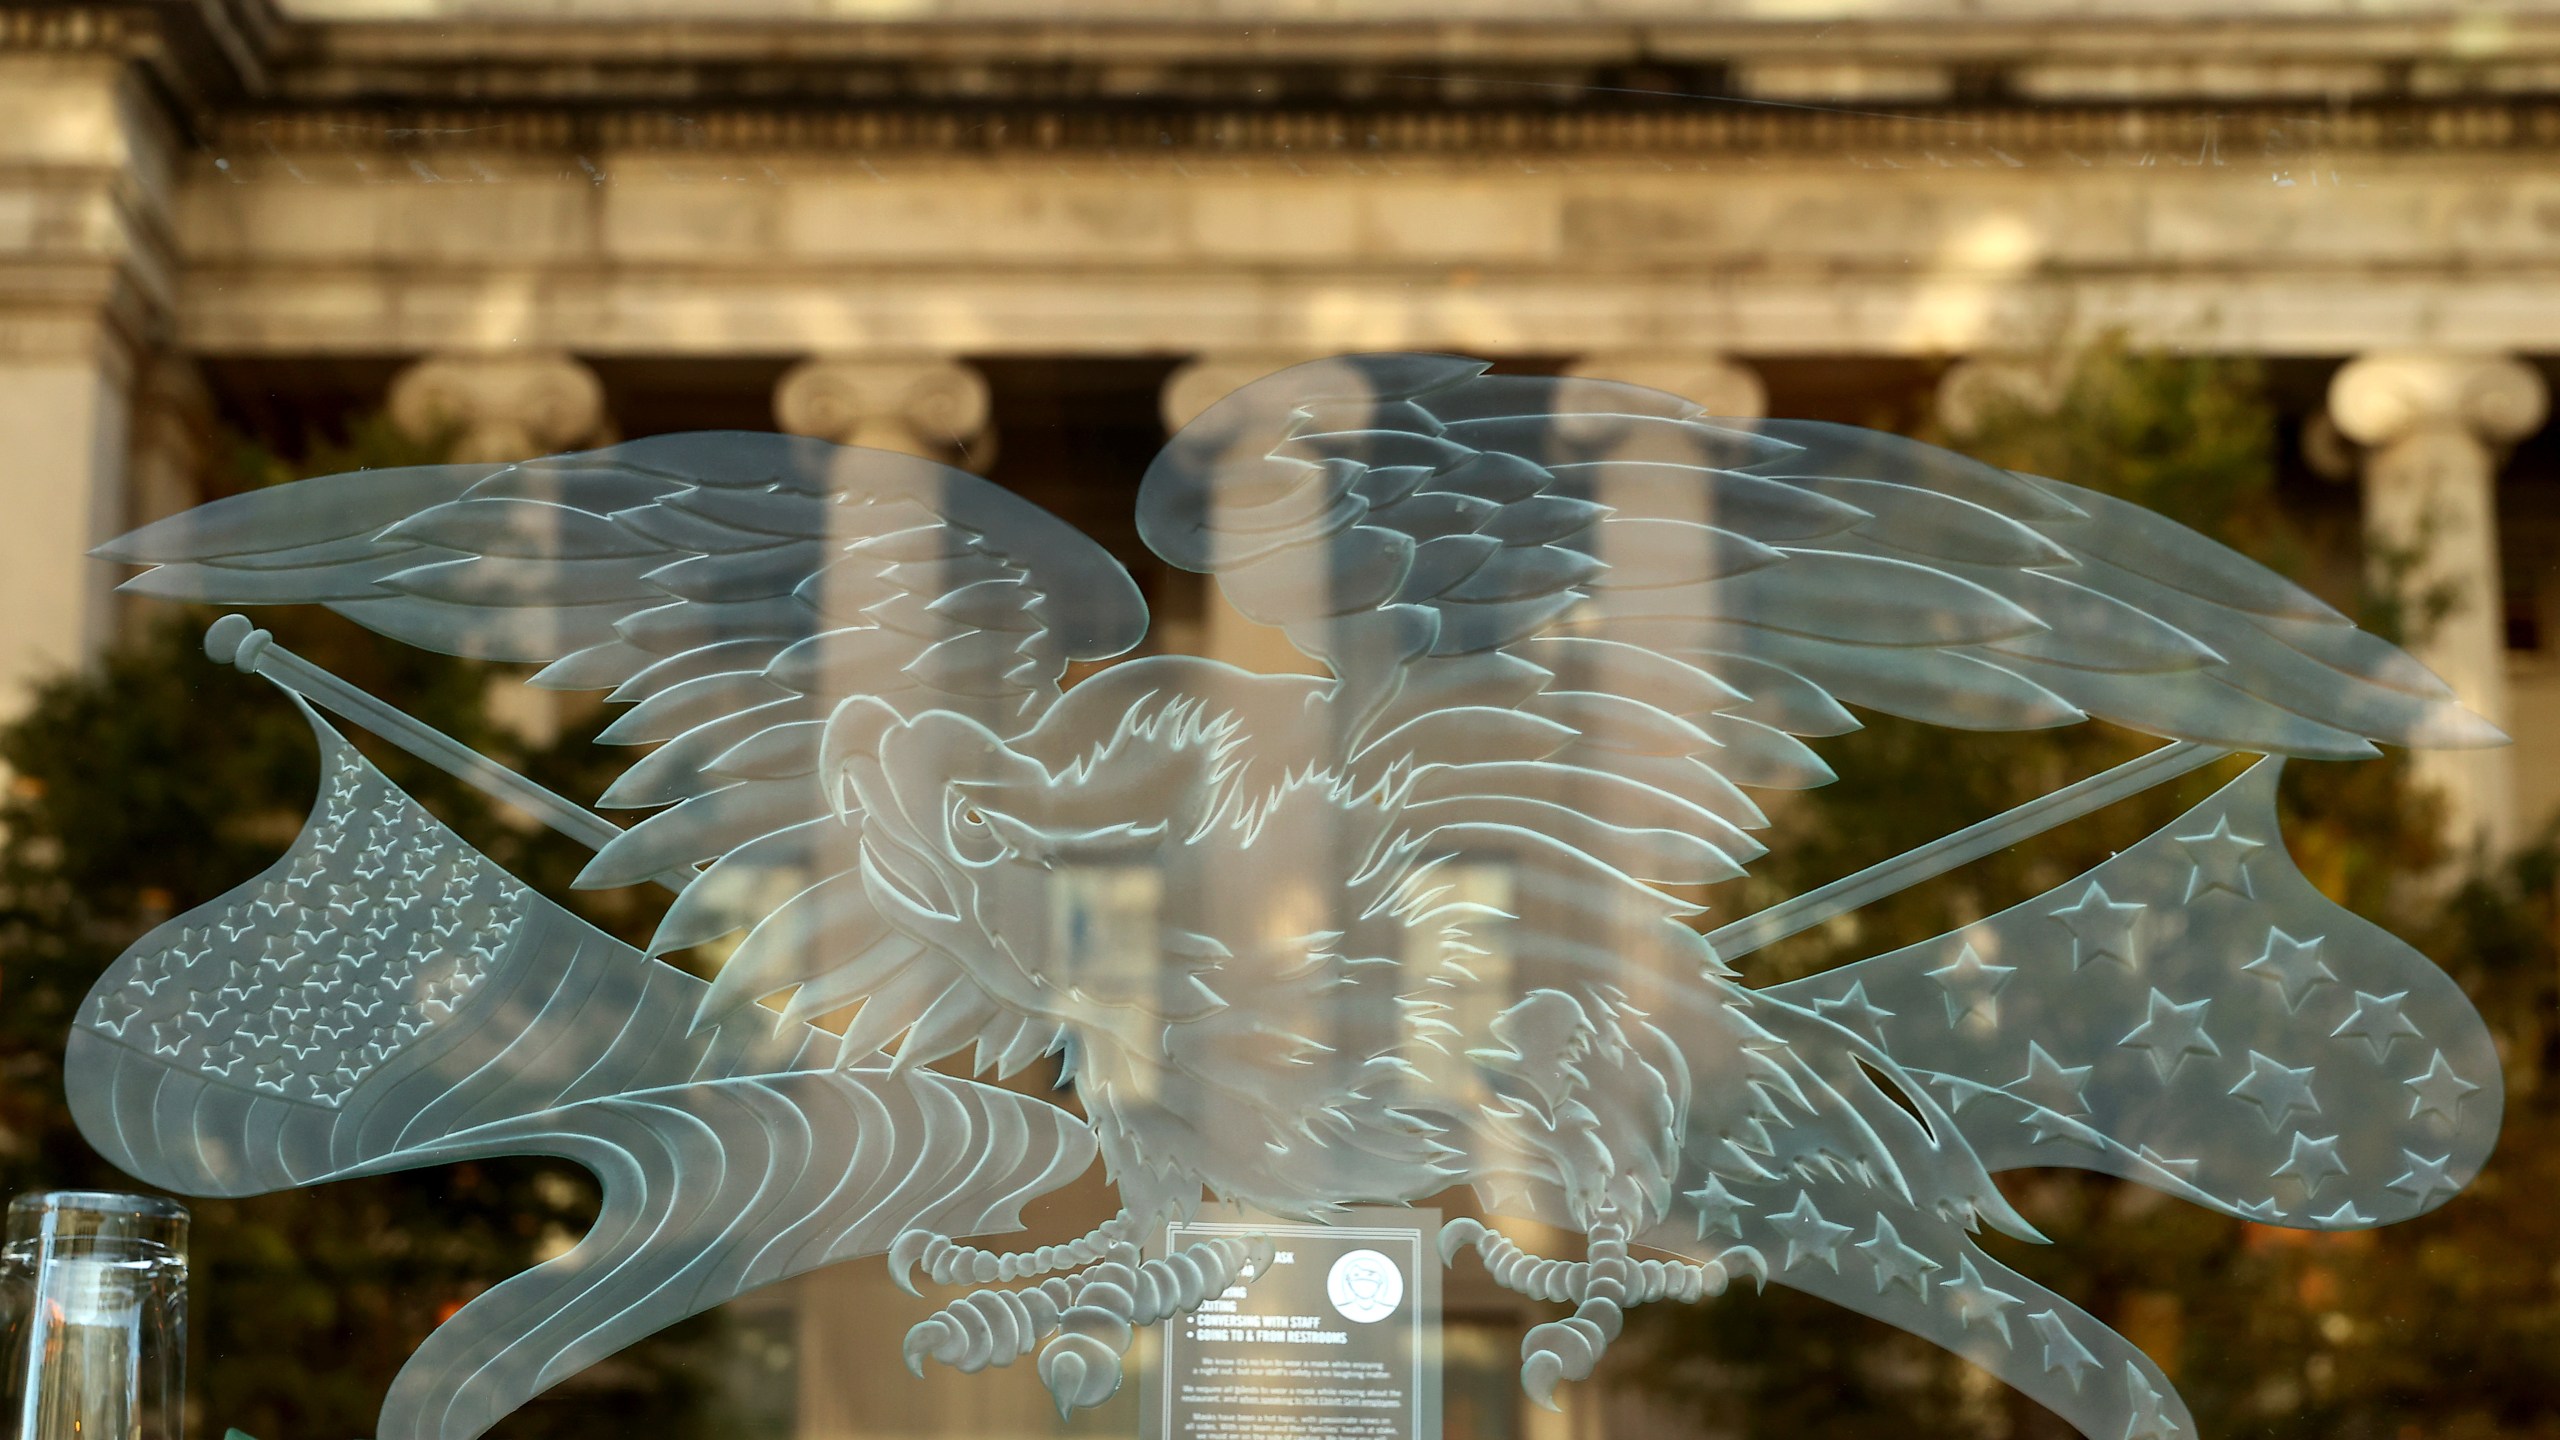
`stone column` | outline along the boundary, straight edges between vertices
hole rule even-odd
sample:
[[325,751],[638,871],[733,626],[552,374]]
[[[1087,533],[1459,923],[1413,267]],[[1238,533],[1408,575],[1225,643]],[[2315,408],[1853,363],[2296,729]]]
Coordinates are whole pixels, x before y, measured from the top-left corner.
[[1585,354],[1565,369],[1566,374],[1598,380],[1622,381],[1661,391],[1695,402],[1711,416],[1735,419],[1761,418],[1768,412],[1765,384],[1753,368],[1711,350],[1649,349]]
[[785,374],[775,389],[774,408],[781,429],[846,444],[913,454],[982,473],[994,460],[990,397],[985,380],[974,367],[942,355],[823,357],[806,360]]
[[0,56],[0,237],[0,468],[8,478],[8,523],[0,535],[0,719],[22,710],[36,683],[88,660],[113,634],[115,567],[89,559],[87,551],[124,528],[134,412],[133,381],[166,324],[174,267],[166,242],[175,143],[139,78],[112,55],[22,53]]
[[563,352],[450,353],[428,357],[399,372],[391,383],[388,400],[392,422],[414,437],[452,436],[451,460],[472,463],[502,463],[562,452],[605,437],[608,430],[602,385],[590,367]]
[[[2539,372],[2510,356],[2397,350],[2361,356],[2338,371],[2329,391],[2329,411],[2340,432],[2363,447],[2362,492],[2368,559],[2375,582],[2392,585],[2408,607],[2411,651],[2452,686],[2464,703],[2496,724],[2507,723],[2507,673],[2495,489],[2503,448],[2537,430],[2547,414],[2548,396]],[[2449,840],[2460,848],[2483,844],[2494,855],[2514,844],[2519,820],[2513,801],[2511,748],[2416,752],[2416,773],[2446,797]]]

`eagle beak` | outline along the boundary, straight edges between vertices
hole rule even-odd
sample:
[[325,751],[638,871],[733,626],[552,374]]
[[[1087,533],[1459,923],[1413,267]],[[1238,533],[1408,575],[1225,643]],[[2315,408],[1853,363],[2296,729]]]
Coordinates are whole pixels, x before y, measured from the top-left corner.
[[831,712],[821,736],[819,771],[831,807],[839,820],[845,819],[858,804],[850,767],[860,761],[876,762],[888,731],[905,723],[903,716],[875,696],[859,695],[846,698]]

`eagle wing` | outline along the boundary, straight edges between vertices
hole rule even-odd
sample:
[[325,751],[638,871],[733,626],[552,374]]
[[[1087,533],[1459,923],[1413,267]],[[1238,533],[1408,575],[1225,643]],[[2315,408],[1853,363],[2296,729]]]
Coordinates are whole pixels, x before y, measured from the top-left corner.
[[847,697],[872,696],[903,714],[957,711],[1007,739],[1029,729],[1056,699],[1068,664],[1122,654],[1144,635],[1147,607],[1127,571],[1095,542],[1040,508],[981,478],[915,457],[766,433],[714,432],[655,437],[526,463],[392,469],[312,479],[226,498],[133,532],[99,549],[102,557],[149,567],[122,588],[158,597],[231,604],[318,603],[394,639],[446,654],[544,665],[531,683],[561,690],[600,690],[629,707],[599,737],[610,744],[655,745],[600,797],[606,807],[663,807],[599,851],[580,885],[630,884],[678,866],[711,863],[668,912],[651,947],[656,954],[778,920],[730,958],[715,1005],[777,989],[795,966],[838,965],[899,941],[874,929],[811,946],[808,930],[852,909],[828,900],[858,886],[856,840],[837,819],[816,771],[827,718]]
[[1807,788],[1832,774],[1803,740],[1857,729],[1855,707],[1966,730],[2038,729],[2098,718],[2159,736],[2274,754],[2337,758],[2375,754],[2375,742],[2448,748],[2504,742],[2423,666],[2282,577],[2162,516],[2081,487],[2009,472],[1906,438],[1823,422],[1716,420],[1680,398],[1617,382],[1487,374],[1484,362],[1437,354],[1354,356],[1291,368],[1234,392],[1177,435],[1148,472],[1140,498],[1140,533],[1170,563],[1212,574],[1233,605],[1335,670],[1359,713],[1343,744],[1357,769],[1426,768],[1426,795],[1452,827],[1506,823],[1540,830],[1637,879],[1692,883],[1729,877],[1761,848],[1744,833],[1764,822],[1742,790]]

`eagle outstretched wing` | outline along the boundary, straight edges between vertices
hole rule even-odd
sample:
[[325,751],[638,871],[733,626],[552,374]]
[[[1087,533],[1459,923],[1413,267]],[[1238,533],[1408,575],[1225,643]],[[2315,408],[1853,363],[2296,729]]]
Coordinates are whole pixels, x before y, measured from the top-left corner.
[[2111,496],[1994,467],[1906,438],[1826,422],[1716,419],[1677,397],[1614,381],[1491,375],[1483,362],[1440,355],[1375,355],[1302,364],[1234,392],[1178,434],[1149,471],[1139,505],[1141,533],[1172,564],[1212,573],[1232,602],[1353,682],[1409,691],[1444,659],[1498,654],[1548,671],[1523,702],[1600,746],[1614,724],[1745,784],[1788,785],[1826,772],[1785,737],[1838,735],[1858,725],[1844,704],[1956,728],[2009,730],[2061,726],[2094,716],[2152,734],[2259,752],[2334,759],[2373,755],[2375,742],[2443,748],[2504,743],[2425,668],[2287,580],[2174,522]]
[[[99,549],[101,557],[151,567],[123,585],[137,594],[216,603],[319,603],[387,636],[437,652],[544,666],[531,683],[561,690],[602,690],[629,707],[600,736],[609,743],[656,745],[600,797],[604,807],[664,807],[599,852],[579,883],[611,887],[708,861],[663,922],[652,953],[683,948],[789,912],[783,929],[821,922],[827,885],[845,889],[859,839],[838,822],[817,770],[827,718],[847,697],[871,696],[899,713],[959,712],[1001,737],[1022,734],[1055,702],[1068,664],[1120,655],[1144,636],[1147,607],[1126,569],[1076,529],[990,481],[919,458],[761,432],[670,434],[520,464],[419,466],[300,481],[227,498],[133,532]],[[841,965],[863,951],[783,943],[779,929],[728,969],[711,1006],[752,999],[799,978],[796,965]],[[823,1014],[848,1000],[821,986],[793,1014]]]

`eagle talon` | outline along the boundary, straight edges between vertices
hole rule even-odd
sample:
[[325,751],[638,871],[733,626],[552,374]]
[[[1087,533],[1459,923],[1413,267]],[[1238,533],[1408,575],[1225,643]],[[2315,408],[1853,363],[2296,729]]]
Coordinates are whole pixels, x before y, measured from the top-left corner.
[[921,1293],[915,1285],[912,1272],[927,1245],[937,1237],[936,1232],[920,1229],[908,1229],[900,1233],[893,1242],[886,1256],[889,1275],[908,1294],[920,1297]]
[[1462,1217],[1445,1223],[1438,1237],[1437,1247],[1445,1268],[1455,1266],[1458,1253],[1462,1249],[1481,1244],[1488,1231],[1486,1226],[1471,1217]]
[[903,1344],[904,1359],[911,1374],[922,1379],[926,1359],[931,1357],[949,1341],[950,1329],[938,1314],[918,1323],[909,1330]]
[[1558,1411],[1562,1408],[1555,1402],[1555,1389],[1565,1376],[1562,1359],[1553,1351],[1541,1350],[1531,1354],[1524,1360],[1521,1375],[1524,1392],[1533,1402],[1550,1411]]
[[1759,1250],[1750,1246],[1734,1246],[1723,1251],[1713,1263],[1727,1277],[1746,1272],[1752,1277],[1756,1293],[1765,1292],[1770,1272],[1767,1260]]

